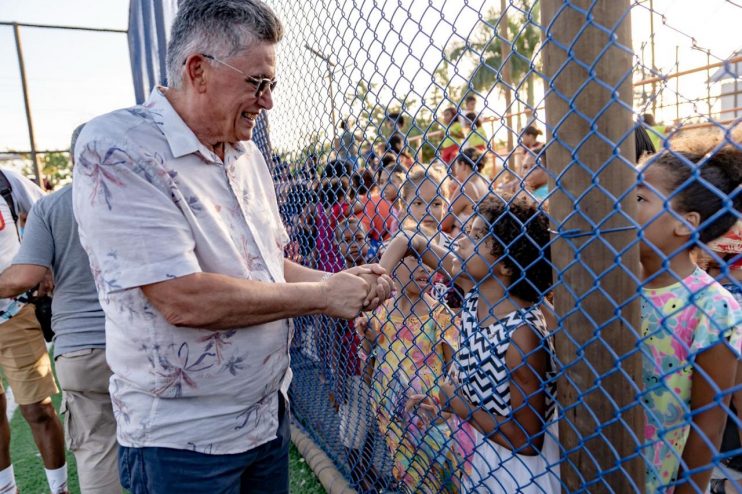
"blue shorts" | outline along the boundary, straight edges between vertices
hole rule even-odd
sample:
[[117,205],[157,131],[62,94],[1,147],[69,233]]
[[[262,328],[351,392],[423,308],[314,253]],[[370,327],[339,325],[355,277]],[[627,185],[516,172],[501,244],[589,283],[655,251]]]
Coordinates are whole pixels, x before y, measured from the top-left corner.
[[289,492],[288,457],[290,436],[289,415],[282,396],[279,392],[279,425],[276,439],[243,453],[224,455],[211,455],[185,450],[155,447],[133,448],[120,446],[119,451],[120,484],[132,494],[224,494],[253,493],[280,494]]

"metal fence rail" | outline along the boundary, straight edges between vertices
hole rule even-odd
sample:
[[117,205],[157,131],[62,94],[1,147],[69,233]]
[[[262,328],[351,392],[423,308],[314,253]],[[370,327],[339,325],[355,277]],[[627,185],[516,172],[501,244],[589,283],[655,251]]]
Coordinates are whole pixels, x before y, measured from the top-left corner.
[[[737,368],[742,340],[739,186],[742,179],[742,144],[737,109],[721,105],[725,90],[710,83],[698,90],[670,83],[695,72],[678,66],[666,71],[640,57],[646,45],[632,39],[632,23],[647,15],[678,31],[651,2],[592,0],[417,1],[386,2],[373,0],[300,2],[273,0],[269,3],[285,21],[287,34],[278,49],[280,83],[270,118],[279,204],[291,238],[286,255],[315,268],[335,272],[354,265],[380,261],[398,285],[392,300],[350,322],[321,317],[298,318],[292,350],[292,413],[359,492],[701,492],[740,489],[740,378]],[[712,68],[739,80],[740,55],[708,51],[707,76]],[[712,1],[733,15],[742,13],[736,3]],[[694,33],[683,32],[684,50],[696,48]],[[680,119],[667,111],[671,91]],[[666,123],[643,115],[654,109]]]

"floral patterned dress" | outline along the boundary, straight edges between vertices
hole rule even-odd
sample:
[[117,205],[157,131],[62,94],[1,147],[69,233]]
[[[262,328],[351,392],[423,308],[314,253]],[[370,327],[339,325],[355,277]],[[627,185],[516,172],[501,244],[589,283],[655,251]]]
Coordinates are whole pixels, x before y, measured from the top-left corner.
[[462,455],[458,453],[457,439],[451,437],[460,429],[458,420],[454,417],[424,421],[421,415],[424,411],[406,411],[405,406],[410,396],[417,394],[425,394],[437,401],[439,385],[445,374],[443,343],[447,343],[455,350],[457,346],[457,330],[452,324],[449,308],[425,296],[431,307],[430,316],[421,319],[411,315],[405,318],[398,313],[390,313],[395,305],[393,301],[379,308],[376,313],[381,326],[377,346],[376,363],[373,382],[372,398],[380,430],[394,459],[393,475],[412,492],[457,492],[457,482],[453,475],[458,471]]
[[680,461],[690,429],[686,416],[691,406],[691,392],[695,358],[699,353],[725,341],[739,354],[742,337],[740,330],[741,311],[735,299],[712,278],[699,268],[694,273],[677,283],[657,289],[644,289],[642,301],[642,330],[645,345],[643,363],[644,402],[646,414],[645,446],[645,462],[647,466],[647,493],[662,492],[671,493],[674,489],[665,487],[676,480]]

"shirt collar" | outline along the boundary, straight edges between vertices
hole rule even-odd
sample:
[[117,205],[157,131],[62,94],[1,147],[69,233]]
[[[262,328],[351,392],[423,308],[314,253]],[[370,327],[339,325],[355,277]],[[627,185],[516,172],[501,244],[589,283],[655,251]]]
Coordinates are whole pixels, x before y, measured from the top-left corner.
[[150,113],[156,114],[155,122],[159,127],[167,141],[174,158],[179,158],[189,154],[200,153],[206,161],[220,163],[220,159],[200,141],[172,106],[162,91],[163,87],[159,86],[153,89],[144,106]]

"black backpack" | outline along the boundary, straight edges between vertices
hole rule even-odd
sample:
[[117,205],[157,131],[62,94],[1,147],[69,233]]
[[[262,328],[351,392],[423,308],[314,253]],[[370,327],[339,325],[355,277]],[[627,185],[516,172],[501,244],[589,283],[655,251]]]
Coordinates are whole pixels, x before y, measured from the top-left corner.
[[14,225],[16,225],[17,229],[18,216],[15,210],[14,201],[12,197],[12,188],[10,183],[5,174],[0,169],[0,196],[5,200],[9,207]]
[[[42,330],[44,337],[47,342],[51,342],[54,335],[51,325],[51,319],[52,315],[51,306],[51,297],[45,296],[34,296],[29,293],[27,300],[35,305],[35,313]],[[4,173],[0,169],[0,195],[5,201],[9,207],[13,222],[18,232],[18,216],[16,212],[12,195],[12,186]]]

